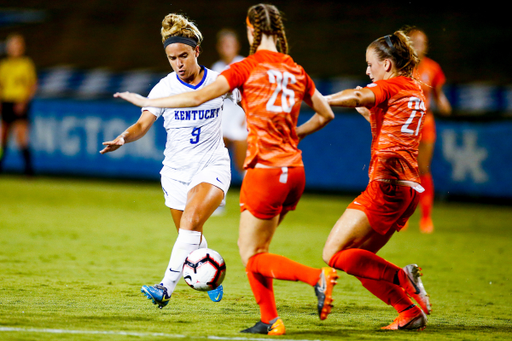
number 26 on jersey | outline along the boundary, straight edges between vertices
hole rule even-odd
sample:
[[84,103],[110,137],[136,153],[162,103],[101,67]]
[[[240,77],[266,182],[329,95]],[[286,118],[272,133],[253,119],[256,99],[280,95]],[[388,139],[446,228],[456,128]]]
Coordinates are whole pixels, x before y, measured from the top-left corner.
[[[270,84],[276,84],[274,91],[267,103],[266,106],[267,111],[279,113],[282,112],[290,113],[295,103],[295,92],[291,89],[287,88],[289,84],[296,84],[296,79],[294,75],[286,71],[282,73],[276,70],[269,69],[267,72],[269,79]],[[276,104],[279,94],[281,97],[281,105]]]

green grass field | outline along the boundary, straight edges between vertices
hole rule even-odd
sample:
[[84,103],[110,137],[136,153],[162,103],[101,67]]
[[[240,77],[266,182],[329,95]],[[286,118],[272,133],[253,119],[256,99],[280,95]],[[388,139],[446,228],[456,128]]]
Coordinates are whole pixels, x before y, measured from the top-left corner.
[[[237,189],[229,191],[226,215],[210,218],[204,231],[210,247],[222,253],[227,263],[224,299],[218,303],[211,302],[205,293],[192,290],[182,281],[167,308],[159,310],[139,292],[142,284],[156,284],[161,279],[177,234],[157,182],[122,182],[2,176],[0,180],[0,340],[159,340],[178,339],[253,340],[271,338],[296,340],[330,340],[343,339],[366,340],[497,340],[512,339],[512,207],[463,203],[437,202],[434,210],[435,234],[421,235],[417,229],[418,215],[413,215],[408,231],[397,233],[379,254],[399,266],[417,262],[424,270],[423,282],[431,296],[434,311],[424,332],[386,332],[379,329],[397,317],[395,311],[368,293],[357,280],[341,272],[334,294],[335,306],[328,320],[320,321],[316,313],[316,300],[312,288],[302,283],[275,281],[275,288],[278,310],[286,325],[287,334],[280,337],[240,334],[239,330],[253,325],[260,316],[239,258],[236,244],[239,218]],[[305,194],[297,210],[289,215],[278,230],[270,250],[317,268],[323,266],[321,251],[328,232],[353,197]]]

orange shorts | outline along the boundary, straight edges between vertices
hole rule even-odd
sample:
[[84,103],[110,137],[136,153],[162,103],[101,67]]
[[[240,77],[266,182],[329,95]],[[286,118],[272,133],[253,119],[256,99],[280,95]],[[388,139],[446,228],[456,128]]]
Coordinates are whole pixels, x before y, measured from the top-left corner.
[[303,167],[284,167],[282,168],[252,168],[248,169],[242,183],[240,195],[240,206],[241,212],[247,210],[256,217],[260,219],[270,219],[280,214],[283,214],[295,209],[305,188],[305,172]]
[[429,143],[434,143],[436,139],[436,131],[434,115],[431,113],[426,113],[423,125],[421,132],[421,135],[420,142]]
[[347,208],[363,211],[366,215],[373,230],[383,235],[387,233],[391,228],[397,231],[403,228],[410,216],[414,213],[420,197],[418,192],[411,187],[407,186],[393,184],[376,180],[369,183],[365,191],[354,200]]

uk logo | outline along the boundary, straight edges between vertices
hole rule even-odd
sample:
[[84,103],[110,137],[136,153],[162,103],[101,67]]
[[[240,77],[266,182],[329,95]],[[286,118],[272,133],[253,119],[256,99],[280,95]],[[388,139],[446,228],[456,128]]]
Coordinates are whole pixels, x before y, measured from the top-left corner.
[[471,130],[467,130],[462,133],[461,144],[457,143],[458,138],[457,134],[454,130],[448,129],[442,132],[443,142],[442,149],[444,158],[452,164],[452,180],[458,182],[462,182],[469,179],[476,183],[484,183],[488,181],[489,177],[481,164],[488,158],[488,151],[483,147],[478,146],[477,140],[478,136],[477,131]]

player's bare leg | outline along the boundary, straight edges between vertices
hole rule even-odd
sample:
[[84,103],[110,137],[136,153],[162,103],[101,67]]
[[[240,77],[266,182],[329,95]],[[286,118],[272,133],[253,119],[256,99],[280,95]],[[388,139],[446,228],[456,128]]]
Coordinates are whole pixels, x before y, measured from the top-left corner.
[[199,248],[207,245],[202,233],[204,224],[214,211],[221,203],[224,197],[224,192],[219,188],[208,183],[200,183],[188,192],[186,205],[184,210],[181,214],[178,210],[171,210],[172,216],[178,230],[178,236],[173,247],[169,263],[161,283],[153,286],[143,286],[141,290],[152,302],[162,308],[167,305],[174,290],[182,274],[183,263],[190,252]]
[[9,133],[10,133],[12,124],[4,122],[3,121],[0,125],[0,144],[1,142],[0,149],[0,173],[3,169],[3,162],[5,158],[5,156],[7,152]]
[[331,310],[332,304],[332,289],[336,282],[337,275],[334,269],[328,268],[318,269],[309,267],[291,260],[283,256],[268,253],[269,246],[275,231],[283,217],[279,215],[267,220],[257,218],[247,210],[241,214],[239,242],[240,254],[244,263],[252,291],[260,308],[261,320],[252,327],[241,331],[248,333],[261,333],[271,335],[281,335],[285,333],[284,325],[278,314],[274,298],[273,285],[273,279],[296,281],[301,281],[309,284],[315,288],[315,292],[318,298],[319,314],[321,319],[325,319]]

